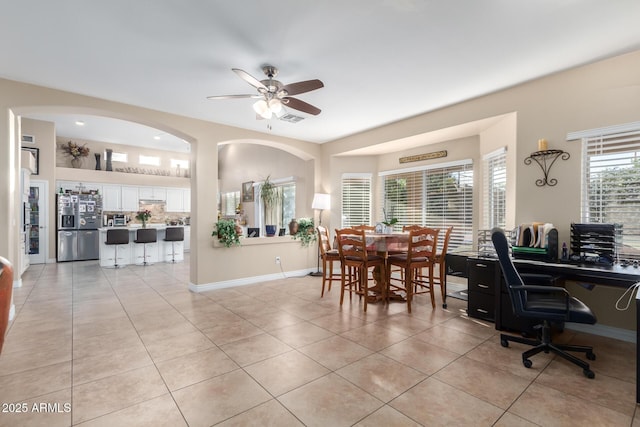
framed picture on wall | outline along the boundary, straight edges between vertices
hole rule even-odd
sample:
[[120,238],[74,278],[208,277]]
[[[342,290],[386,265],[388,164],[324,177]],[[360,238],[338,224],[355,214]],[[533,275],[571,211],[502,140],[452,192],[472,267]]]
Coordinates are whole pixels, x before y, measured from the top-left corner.
[[242,202],[254,202],[254,192],[253,181],[247,181],[249,182],[244,182],[242,185]]
[[22,150],[30,152],[34,155],[35,159],[35,171],[32,175],[39,175],[39,148],[31,147],[22,147]]

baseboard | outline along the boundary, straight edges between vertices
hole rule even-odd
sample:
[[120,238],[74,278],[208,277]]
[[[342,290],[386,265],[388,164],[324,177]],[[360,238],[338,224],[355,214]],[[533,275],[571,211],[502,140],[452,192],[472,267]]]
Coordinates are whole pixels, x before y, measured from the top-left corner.
[[574,323],[566,323],[564,328],[571,330],[617,339],[623,341],[635,343],[637,340],[636,331],[613,327],[600,324],[590,325]]
[[46,263],[49,264],[57,263],[57,259],[55,258],[50,258],[46,260]]
[[258,276],[236,279],[225,281],[208,283],[197,285],[190,282],[189,285],[189,290],[196,293],[233,287],[249,285],[263,282],[276,280],[284,278],[297,277],[303,277],[316,270],[313,268],[301,270]]
[[9,317],[9,321],[12,321],[15,317],[15,304],[12,303],[10,308]]
[[22,279],[20,278],[18,278],[13,281],[13,288],[20,288],[22,285]]

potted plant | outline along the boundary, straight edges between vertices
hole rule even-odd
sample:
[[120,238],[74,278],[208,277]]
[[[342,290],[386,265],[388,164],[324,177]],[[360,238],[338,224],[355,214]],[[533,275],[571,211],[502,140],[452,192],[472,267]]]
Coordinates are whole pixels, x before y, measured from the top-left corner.
[[278,188],[270,180],[270,174],[260,187],[260,197],[261,197],[264,209],[264,216],[266,232],[266,235],[270,237],[275,235],[277,226],[272,223],[274,215],[274,211],[278,198]]
[[398,219],[396,218],[391,218],[391,219],[383,221],[382,222],[385,226],[385,232],[388,233],[393,233],[393,227],[398,221]]
[[384,221],[381,222],[385,225],[385,233],[393,233],[393,227],[398,221],[398,219],[394,217],[393,216],[394,209],[392,207],[391,212],[391,218],[388,218],[386,209],[384,208],[383,207]]
[[137,211],[136,219],[141,221],[142,223],[142,228],[146,228],[146,224],[149,219],[150,219],[152,215],[150,211],[145,209],[138,212]]
[[312,218],[301,218],[297,220],[298,225],[298,229],[296,233],[292,235],[293,239],[300,239],[303,246],[309,246],[312,242],[316,241],[316,233],[314,225],[314,222]]
[[212,233],[212,236],[217,236],[219,240],[225,247],[238,246],[240,245],[240,241],[239,236],[236,229],[236,224],[234,220],[230,219],[220,219],[215,225],[215,229]]

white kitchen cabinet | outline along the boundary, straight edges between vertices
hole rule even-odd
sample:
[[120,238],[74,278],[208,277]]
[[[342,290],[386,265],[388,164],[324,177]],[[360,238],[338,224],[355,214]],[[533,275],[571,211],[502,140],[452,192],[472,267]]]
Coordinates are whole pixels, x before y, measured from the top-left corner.
[[124,212],[135,212],[139,210],[139,187],[129,186],[124,186],[124,184],[121,188],[121,207]]
[[190,252],[190,226],[184,226],[184,235],[183,248],[184,252]]
[[181,188],[168,188],[166,191],[167,196],[166,201],[166,212],[184,212],[184,190]]
[[191,192],[190,188],[186,188],[188,189],[184,189],[183,196],[183,202],[184,212],[190,213],[191,209]]
[[103,185],[103,211],[116,212],[122,211],[122,187],[119,185]]
[[139,200],[158,200],[167,201],[167,189],[160,187],[139,187]]

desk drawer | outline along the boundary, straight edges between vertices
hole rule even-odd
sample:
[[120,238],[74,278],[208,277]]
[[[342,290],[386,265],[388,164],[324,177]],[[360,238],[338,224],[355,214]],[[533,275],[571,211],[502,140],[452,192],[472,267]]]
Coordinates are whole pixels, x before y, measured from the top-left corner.
[[493,321],[495,320],[495,301],[493,295],[477,292],[468,291],[468,314],[470,317]]
[[470,292],[472,291],[490,294],[494,294],[495,290],[495,263],[476,260],[468,260],[468,287]]

